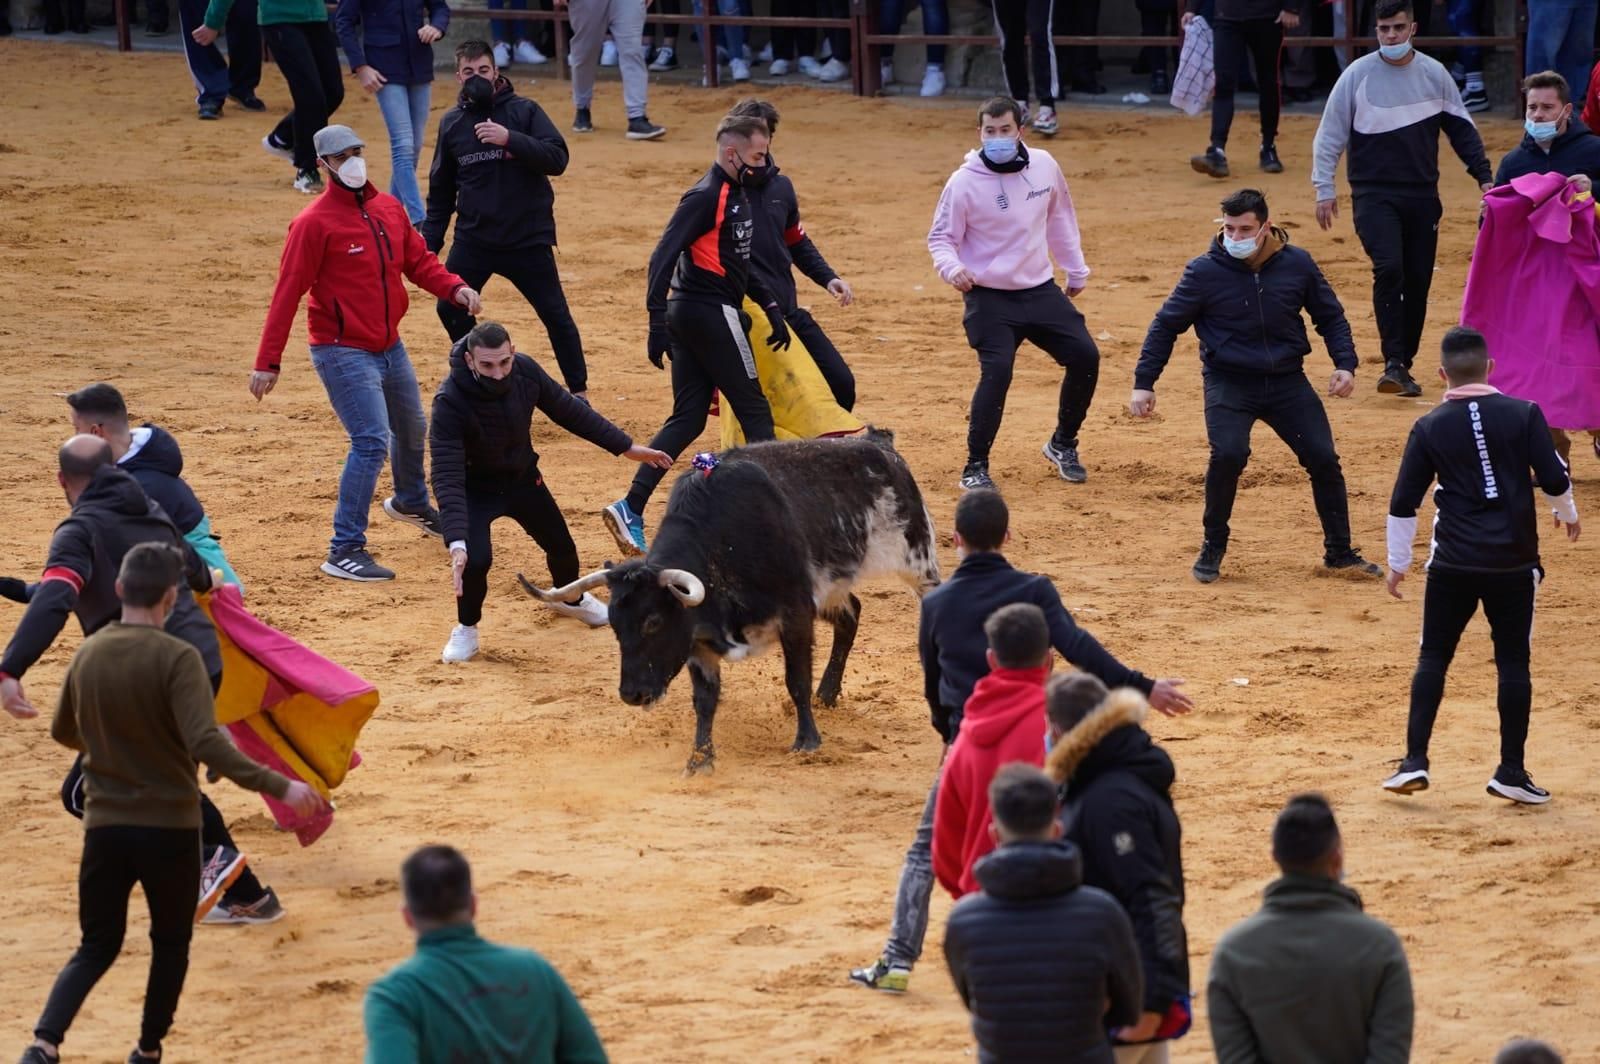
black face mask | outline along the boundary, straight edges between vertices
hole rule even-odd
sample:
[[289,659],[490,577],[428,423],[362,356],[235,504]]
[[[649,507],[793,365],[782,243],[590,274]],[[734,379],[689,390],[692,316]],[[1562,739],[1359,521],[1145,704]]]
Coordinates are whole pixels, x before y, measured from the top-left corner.
[[467,111],[486,116],[492,108],[494,93],[494,86],[488,79],[478,75],[473,75],[461,86],[460,100],[462,105]]
[[754,169],[741,164],[739,181],[742,186],[757,188],[766,186],[771,180],[776,168],[773,160],[769,157],[765,165],[760,169]]

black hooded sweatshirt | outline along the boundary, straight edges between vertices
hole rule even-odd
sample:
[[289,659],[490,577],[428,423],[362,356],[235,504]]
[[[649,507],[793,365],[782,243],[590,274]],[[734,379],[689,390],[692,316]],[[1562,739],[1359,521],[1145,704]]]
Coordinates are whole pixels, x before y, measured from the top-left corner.
[[1591,132],[1575,115],[1569,121],[1568,128],[1550,143],[1549,152],[1542,149],[1531,135],[1526,134],[1518,147],[1505,155],[1496,171],[1493,182],[1495,186],[1503,185],[1521,176],[1554,172],[1570,177],[1583,174],[1600,183],[1600,137]]
[[796,192],[789,178],[782,175],[776,163],[769,157],[763,182],[746,186],[747,197],[757,220],[751,254],[751,269],[758,274],[777,299],[785,315],[797,307],[797,292],[791,269],[795,265],[813,282],[823,288],[839,277],[818,250],[801,223]]
[[147,423],[141,428],[149,431],[149,437],[132,456],[126,456],[118,463],[119,467],[133,476],[150,499],[157,503],[184,535],[196,527],[205,516],[203,507],[193,491],[182,478],[183,457],[176,439],[159,426]]
[[1136,1023],[1140,1012],[1141,988],[1140,965],[1128,917],[1110,895],[1084,884],[1079,851],[1068,842],[1008,843],[981,859],[973,869],[982,891],[965,897],[949,912],[943,950],[955,985],[970,1013],[981,1064],[1113,1064],[1113,1053],[1105,1027]]
[[536,466],[539,458],[530,441],[534,409],[542,410],[556,425],[618,456],[634,446],[631,437],[556,383],[532,358],[518,353],[510,375],[504,382],[480,381],[465,364],[465,337],[452,348],[449,373],[435,395],[429,429],[431,485],[441,513],[446,544],[467,539],[467,491],[501,493],[511,490]]
[[167,622],[165,631],[197,648],[211,677],[220,675],[222,667],[217,638],[211,623],[195,602],[190,591],[210,588],[210,572],[159,506],[149,499],[133,476],[113,465],[98,469],[67,517],[55,530],[41,581],[30,589],[26,611],[0,662],[0,672],[19,679],[47,651],[64,627],[69,613],[76,613],[86,637],[121,616],[121,605],[114,586],[125,552],[141,542],[167,542],[185,553],[188,587],[180,586],[176,606]]
[[[456,215],[455,240],[493,251],[557,244],[553,211],[554,191],[549,178],[564,173],[569,161],[568,146],[552,121],[536,102],[516,95],[511,82],[502,76],[497,81],[489,114],[472,111],[461,101],[441,119],[429,181],[426,217],[419,229],[429,250],[437,253],[442,247],[452,212]],[[510,137],[504,148],[479,141],[474,128],[487,118],[507,128]]]

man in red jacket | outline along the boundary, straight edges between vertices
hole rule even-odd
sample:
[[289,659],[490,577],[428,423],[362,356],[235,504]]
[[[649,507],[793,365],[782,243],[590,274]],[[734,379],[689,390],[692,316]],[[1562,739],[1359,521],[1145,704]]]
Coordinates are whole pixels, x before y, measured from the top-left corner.
[[1050,634],[1043,612],[1036,605],[1019,603],[997,609],[984,623],[991,673],[979,680],[966,703],[959,733],[949,749],[938,783],[932,841],[932,860],[935,877],[956,899],[980,889],[972,866],[996,847],[988,795],[989,784],[1001,767],[1014,762],[1042,765],[1047,728],[1044,685],[1051,668]]
[[250,383],[250,391],[259,401],[274,388],[281,371],[281,356],[302,297],[307,294],[311,360],[351,441],[340,482],[330,551],[321,571],[344,580],[370,581],[393,580],[394,572],[376,563],[365,548],[368,510],[386,454],[391,454],[396,493],[383,503],[387,515],[441,537],[438,512],[429,504],[423,465],[426,425],[418,384],[397,327],[409,304],[402,275],[441,300],[453,300],[475,316],[482,309],[478,293],[445,269],[427,248],[399,201],[368,183],[361,139],[347,126],[331,124],[314,137],[318,165],[329,173],[326,189],[291,222]]

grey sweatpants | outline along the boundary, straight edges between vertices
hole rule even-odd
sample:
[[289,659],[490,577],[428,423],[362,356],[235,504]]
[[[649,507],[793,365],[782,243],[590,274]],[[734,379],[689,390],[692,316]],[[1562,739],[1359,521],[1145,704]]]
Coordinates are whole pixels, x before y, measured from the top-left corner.
[[597,67],[605,36],[609,32],[617,48],[626,114],[629,119],[645,116],[646,112],[648,78],[642,40],[646,12],[644,0],[570,0],[569,15],[573,30],[571,46],[571,68],[574,104],[578,108],[590,108],[593,99]]

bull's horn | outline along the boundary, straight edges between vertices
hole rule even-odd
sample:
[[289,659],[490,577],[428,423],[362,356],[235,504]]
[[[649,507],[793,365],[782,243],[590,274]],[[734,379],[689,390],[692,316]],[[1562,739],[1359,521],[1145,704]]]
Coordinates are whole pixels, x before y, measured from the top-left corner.
[[685,570],[668,568],[661,570],[658,580],[659,584],[673,593],[684,605],[692,607],[701,604],[704,600],[706,591],[703,582],[692,573]]
[[520,572],[516,575],[524,590],[531,596],[544,602],[566,602],[572,595],[587,591],[604,583],[607,578],[607,569],[601,569],[587,575],[563,587],[549,590],[543,590],[535,586]]

